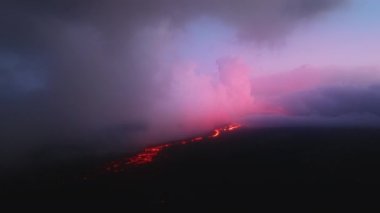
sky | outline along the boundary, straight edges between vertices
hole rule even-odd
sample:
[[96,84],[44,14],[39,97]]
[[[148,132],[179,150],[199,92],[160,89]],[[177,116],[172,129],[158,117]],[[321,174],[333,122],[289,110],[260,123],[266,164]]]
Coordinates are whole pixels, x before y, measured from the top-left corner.
[[237,43],[233,27],[226,25],[215,19],[205,17],[197,19],[187,27],[186,41],[181,48],[181,53],[186,56],[193,58],[206,64],[216,59],[223,53],[237,55],[244,58],[253,67],[259,72],[275,72],[289,70],[304,65],[311,65],[323,67],[330,66],[355,67],[366,66],[379,66],[379,61],[377,55],[380,51],[380,45],[377,41],[380,32],[378,11],[380,10],[380,2],[373,0],[368,0],[358,1],[352,0],[334,11],[323,14],[316,19],[310,20],[295,29],[278,43],[267,46],[241,45]]
[[[287,116],[294,115],[290,125],[312,125],[303,123],[307,121],[321,125],[332,125],[377,126],[378,104],[377,84],[379,83],[379,62],[380,44],[378,40],[380,31],[379,18],[380,2],[373,0],[356,1],[352,0],[344,3],[332,11],[326,11],[317,18],[305,21],[291,30],[286,36],[267,42],[241,43],[236,36],[236,30],[233,26],[212,17],[203,16],[196,19],[187,26],[183,33],[183,39],[179,45],[179,55],[184,58],[197,64],[196,71],[200,73],[216,73],[215,61],[226,55],[238,58],[248,65],[252,82],[252,94],[254,101],[254,112],[249,114],[255,126],[261,126],[255,123],[257,118],[264,125],[271,125],[276,117],[280,120],[274,125],[283,125],[287,123],[284,119],[290,120]],[[266,122],[263,114],[272,116]],[[326,117],[325,122],[318,116]],[[298,124],[297,119],[305,121]],[[317,101],[309,97],[318,97]],[[350,106],[352,102],[359,106]],[[338,92],[337,98],[333,95]],[[309,115],[310,119],[304,118]]]
[[0,140],[3,144],[0,154],[4,159],[1,166],[27,162],[37,153],[58,156],[60,147],[71,146],[78,147],[73,153],[94,152],[100,153],[130,150],[136,147],[189,136],[229,122],[241,122],[255,126],[346,126],[367,127],[380,126],[380,72],[379,68],[380,2],[375,0],[185,0],[117,0],[49,1],[5,0],[0,11],[0,116]]

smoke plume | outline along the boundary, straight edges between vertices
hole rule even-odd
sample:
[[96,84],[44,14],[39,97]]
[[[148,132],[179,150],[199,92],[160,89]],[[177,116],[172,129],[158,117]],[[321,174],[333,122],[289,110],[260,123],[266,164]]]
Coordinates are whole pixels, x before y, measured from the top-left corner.
[[[222,52],[219,60],[215,62],[215,69],[206,74],[195,71],[200,64],[178,55],[178,45],[188,24],[201,17],[213,17],[235,30],[237,39],[243,43],[271,44],[280,41],[298,25],[338,6],[345,2],[340,0],[179,0],[104,0],[62,1],[40,0],[36,1],[21,0],[3,1],[0,10],[0,59],[1,135],[2,147],[0,155],[8,159],[1,162],[9,162],[26,151],[40,147],[58,147],[70,144],[84,144],[88,147],[100,146],[88,138],[90,134],[103,139],[100,147],[129,147],[135,142],[155,142],[179,137],[236,119],[248,111],[252,102],[250,79],[250,69],[240,59]],[[117,140],[102,134],[113,129],[123,139]]]

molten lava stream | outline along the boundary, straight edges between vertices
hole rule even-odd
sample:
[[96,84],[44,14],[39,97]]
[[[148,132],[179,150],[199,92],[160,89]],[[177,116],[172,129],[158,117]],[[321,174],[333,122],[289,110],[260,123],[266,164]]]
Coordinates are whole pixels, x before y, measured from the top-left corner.
[[136,165],[146,164],[152,162],[155,157],[165,148],[169,147],[171,145],[169,144],[163,144],[165,145],[160,145],[152,147],[146,148],[145,148],[143,152],[139,153],[136,155],[128,159],[126,164],[129,165],[129,164]]
[[[164,144],[145,148],[142,152],[138,153],[135,155],[124,160],[111,162],[106,168],[107,171],[117,172],[124,171],[127,167],[132,166],[137,166],[151,163],[163,150],[169,147],[176,145],[186,145],[192,143],[197,143],[201,142],[208,141],[205,137],[200,136],[189,140],[183,140],[179,142],[170,144]],[[230,124],[222,128],[218,128],[213,130],[212,134],[207,137],[211,140],[219,137],[224,133],[233,131],[241,127],[241,125],[234,123],[235,124]]]
[[221,130],[220,129],[216,129],[212,132],[214,133],[209,137],[211,138],[215,138],[219,136],[221,132]]

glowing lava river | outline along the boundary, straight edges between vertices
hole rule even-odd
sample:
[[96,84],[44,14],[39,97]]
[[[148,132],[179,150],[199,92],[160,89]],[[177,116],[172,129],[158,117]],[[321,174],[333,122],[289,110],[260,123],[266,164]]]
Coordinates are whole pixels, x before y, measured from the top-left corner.
[[211,142],[212,140],[217,138],[226,133],[231,132],[241,127],[240,124],[233,123],[221,128],[214,129],[210,135],[203,137],[201,136],[186,140],[183,140],[171,143],[162,144],[145,148],[144,150],[132,156],[122,160],[113,161],[106,165],[105,169],[109,172],[113,172],[116,173],[124,171],[130,167],[134,167],[148,164],[153,162],[154,160],[161,152],[169,147],[176,146],[181,146],[193,143],[207,142]]

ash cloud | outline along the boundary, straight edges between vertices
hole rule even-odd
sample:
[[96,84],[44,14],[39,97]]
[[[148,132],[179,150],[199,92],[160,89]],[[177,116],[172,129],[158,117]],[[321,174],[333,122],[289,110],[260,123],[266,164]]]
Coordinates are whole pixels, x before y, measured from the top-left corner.
[[[133,141],[141,141],[142,136],[150,135],[155,138],[159,132],[165,131],[164,125],[172,127],[172,131],[162,133],[164,140],[193,131],[200,131],[199,122],[206,123],[203,128],[233,119],[245,112],[251,99],[248,78],[243,64],[237,59],[222,59],[215,65],[219,64],[219,76],[215,77],[195,73],[188,66],[193,66],[177,60],[175,51],[178,34],[194,19],[204,16],[214,17],[235,28],[237,37],[245,42],[262,43],[272,43],[282,39],[298,25],[343,4],[344,0],[220,0],[203,0],[183,1],[173,0],[87,1],[50,1],[4,0],[0,9],[0,50],[1,140],[4,148],[0,154],[7,159],[1,162],[11,162],[32,149],[41,146],[67,145],[79,140],[86,147],[97,147],[87,135],[100,135],[109,128],[123,129],[126,135],[118,145],[108,139],[101,142],[103,147],[125,147],[125,142],[131,146]],[[203,117],[207,114],[207,122]]]

